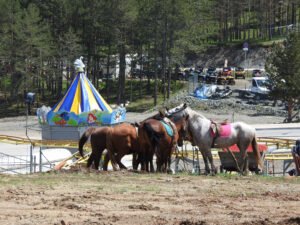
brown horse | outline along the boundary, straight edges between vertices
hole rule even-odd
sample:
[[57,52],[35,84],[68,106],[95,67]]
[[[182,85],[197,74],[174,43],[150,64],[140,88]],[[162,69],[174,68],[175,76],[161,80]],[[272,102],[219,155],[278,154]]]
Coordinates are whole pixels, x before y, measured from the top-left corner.
[[[138,153],[139,152],[139,148],[137,128],[132,124],[124,123],[111,127],[110,127],[107,134],[106,139],[106,145],[108,152],[108,156],[110,157],[103,161],[105,165],[109,161],[105,161],[110,159],[114,170],[116,170],[116,163],[119,165],[120,169],[127,169],[126,166],[121,163],[121,160],[125,155],[130,154]],[[133,164],[134,168],[135,161],[133,159]],[[135,157],[132,158],[135,159]]]
[[[153,172],[154,170],[152,162],[153,156],[155,153],[157,160],[156,159],[157,166],[157,172],[165,172],[170,171],[171,159],[171,155],[175,150],[177,142],[182,147],[185,132],[187,124],[188,116],[183,117],[174,119],[174,123],[169,120],[168,122],[161,113],[160,116],[156,116],[149,118],[145,120],[140,123],[138,132],[139,134],[139,141],[141,149],[140,161],[142,161],[143,168],[147,171],[149,171],[149,163],[150,165],[150,171]],[[173,135],[168,134],[167,127],[168,127],[168,123],[173,131]],[[179,133],[184,134],[179,136]]]
[[[83,147],[89,138],[90,137],[92,152],[89,158],[87,164],[88,169],[94,161],[95,169],[98,169],[100,161],[102,154],[105,149],[113,151],[116,155],[115,159],[115,163],[119,163],[118,164],[120,168],[127,169],[121,162],[122,157],[127,154],[130,154],[137,151],[138,147],[137,140],[137,133],[136,128],[132,125],[127,123],[123,123],[113,127],[109,127],[89,128],[84,132],[79,141],[79,151],[82,157],[83,155]],[[107,170],[108,164],[111,157],[109,154],[106,154],[104,160],[103,166],[103,170]],[[135,161],[132,162],[135,163]]]
[[106,127],[96,127],[98,128],[92,127],[88,128],[82,135],[79,141],[79,150],[80,154],[82,157],[84,156],[83,151],[83,147],[86,142],[90,138],[91,145],[92,149],[92,152],[89,158],[87,164],[88,169],[92,164],[94,161],[94,166],[96,170],[98,170],[101,157],[103,152],[106,148],[106,136],[109,129],[109,127],[104,126]]

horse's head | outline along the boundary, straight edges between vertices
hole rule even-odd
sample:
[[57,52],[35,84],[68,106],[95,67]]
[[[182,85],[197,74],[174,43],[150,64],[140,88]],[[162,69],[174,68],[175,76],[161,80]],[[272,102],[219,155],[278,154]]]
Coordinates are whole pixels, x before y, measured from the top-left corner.
[[188,126],[189,114],[185,109],[187,108],[187,104],[185,103],[171,109],[166,109],[166,116],[174,122],[177,128],[179,134],[178,145],[181,146],[183,145],[183,140],[190,140],[190,136]]
[[187,114],[183,116],[178,115],[180,116],[173,115],[172,117],[172,115],[168,117],[175,125],[177,129],[179,136],[178,140],[177,142],[179,146],[183,146],[183,141],[189,139],[188,125],[188,121],[189,115]]
[[185,103],[183,104],[182,104],[178,106],[171,109],[166,108],[166,113],[164,113],[168,116],[172,115],[176,113],[177,115],[177,113],[181,113],[183,111],[187,108],[187,104]]

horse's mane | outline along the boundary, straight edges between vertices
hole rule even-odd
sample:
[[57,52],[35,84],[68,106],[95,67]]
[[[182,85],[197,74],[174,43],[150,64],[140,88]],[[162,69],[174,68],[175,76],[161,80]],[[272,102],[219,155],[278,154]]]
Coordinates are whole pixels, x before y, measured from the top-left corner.
[[192,123],[195,120],[200,119],[198,118],[203,119],[207,119],[207,118],[198,112],[195,111],[189,107],[183,108],[182,109],[180,105],[179,107],[173,109],[168,112],[171,112],[171,115],[177,116],[181,115],[188,114],[191,121]]
[[188,107],[184,110],[190,115],[188,116],[192,119],[191,120],[197,119],[195,118],[207,119],[205,116],[200,113],[195,111],[189,107]]

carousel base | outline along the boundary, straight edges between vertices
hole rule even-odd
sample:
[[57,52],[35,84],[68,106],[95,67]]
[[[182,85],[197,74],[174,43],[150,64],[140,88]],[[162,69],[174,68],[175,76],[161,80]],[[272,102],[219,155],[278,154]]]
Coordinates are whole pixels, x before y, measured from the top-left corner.
[[84,127],[68,126],[55,126],[43,125],[42,128],[42,140],[78,140],[88,127]]

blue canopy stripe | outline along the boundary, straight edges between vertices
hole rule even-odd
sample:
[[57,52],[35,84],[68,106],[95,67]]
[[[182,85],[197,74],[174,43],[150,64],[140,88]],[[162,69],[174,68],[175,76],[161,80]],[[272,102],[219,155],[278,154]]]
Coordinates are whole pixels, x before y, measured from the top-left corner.
[[52,109],[53,112],[63,111],[72,112],[76,114],[79,114],[83,112],[88,112],[94,110],[113,112],[111,108],[101,96],[90,81],[88,79],[84,73],[78,73],[65,95],[59,103],[55,105]]

